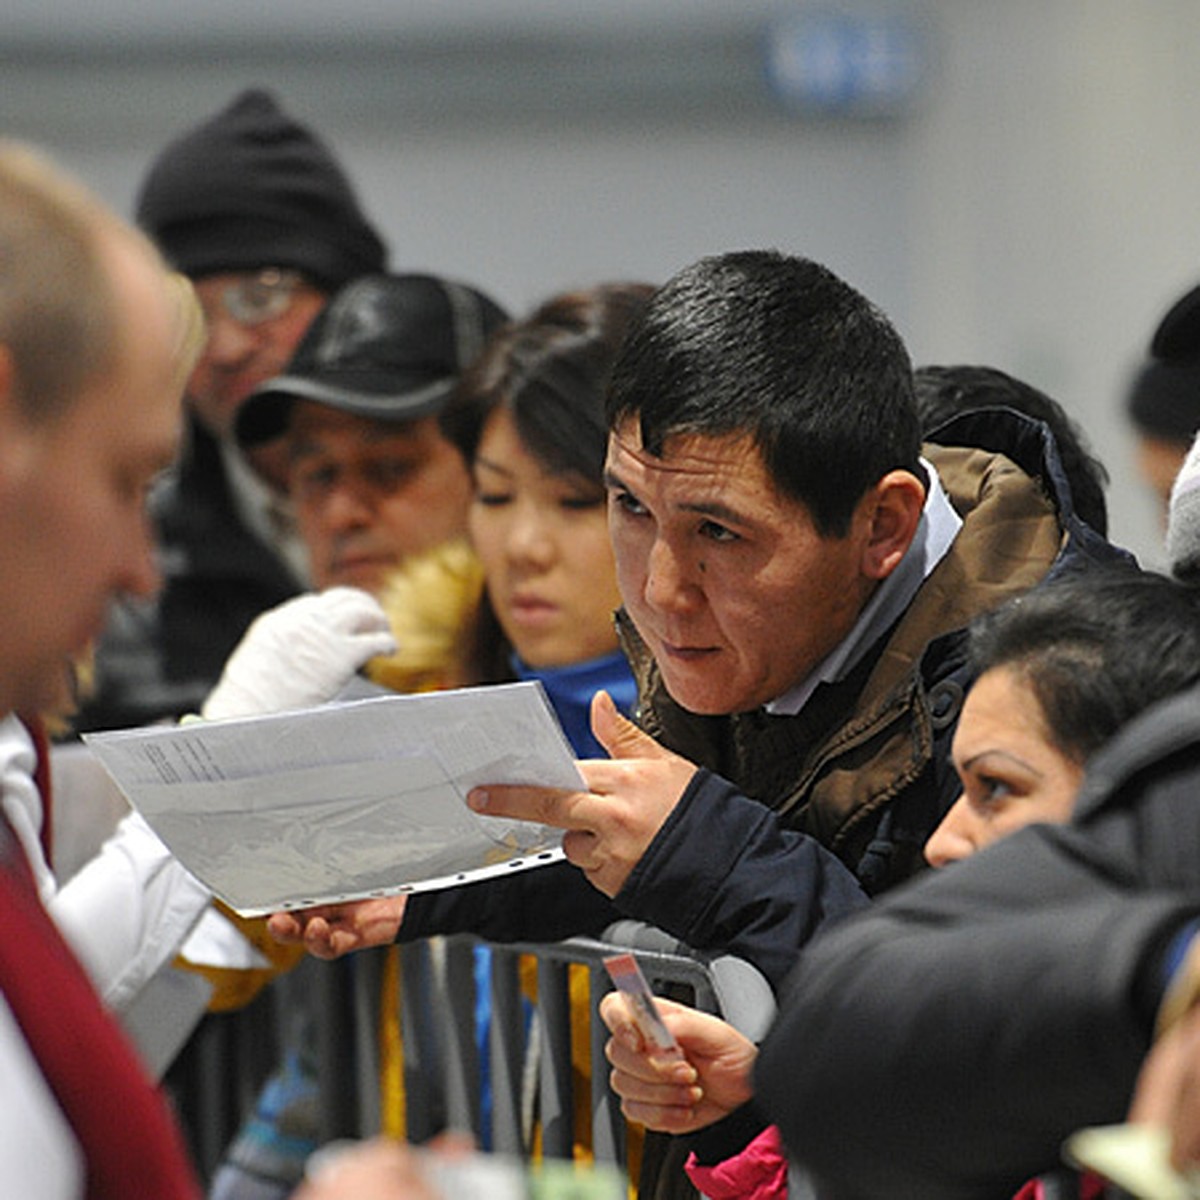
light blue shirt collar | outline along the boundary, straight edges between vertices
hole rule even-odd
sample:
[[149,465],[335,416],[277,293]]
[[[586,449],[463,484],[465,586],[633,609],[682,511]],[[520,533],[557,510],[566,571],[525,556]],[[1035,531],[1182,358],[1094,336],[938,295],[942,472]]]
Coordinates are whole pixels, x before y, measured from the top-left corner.
[[802,709],[819,685],[844,678],[861,660],[866,651],[889,629],[907,608],[922,585],[948,551],[962,526],[962,520],[954,510],[933,465],[922,457],[921,461],[928,478],[927,496],[913,541],[898,565],[874,592],[851,631],[802,682],[765,706],[771,715],[795,715]]

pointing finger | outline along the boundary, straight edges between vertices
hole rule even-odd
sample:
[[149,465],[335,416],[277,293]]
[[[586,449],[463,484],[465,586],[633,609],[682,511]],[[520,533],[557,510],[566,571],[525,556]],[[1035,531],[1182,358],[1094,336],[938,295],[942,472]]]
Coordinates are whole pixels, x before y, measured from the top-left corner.
[[574,810],[573,800],[587,794],[566,792],[559,789],[490,785],[472,789],[467,796],[467,803],[472,810],[482,814],[531,821],[563,829],[586,828]]

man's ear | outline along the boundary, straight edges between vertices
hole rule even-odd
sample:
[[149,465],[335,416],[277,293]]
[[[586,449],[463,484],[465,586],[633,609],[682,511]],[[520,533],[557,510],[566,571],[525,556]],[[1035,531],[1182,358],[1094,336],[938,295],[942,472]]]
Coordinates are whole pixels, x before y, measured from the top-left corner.
[[925,484],[909,471],[893,470],[885,475],[868,493],[864,500],[869,527],[863,550],[863,574],[869,578],[883,580],[897,567],[915,536],[925,502]]
[[20,402],[15,365],[8,345],[0,344],[0,486],[8,486],[23,474],[29,461],[31,444],[29,422]]

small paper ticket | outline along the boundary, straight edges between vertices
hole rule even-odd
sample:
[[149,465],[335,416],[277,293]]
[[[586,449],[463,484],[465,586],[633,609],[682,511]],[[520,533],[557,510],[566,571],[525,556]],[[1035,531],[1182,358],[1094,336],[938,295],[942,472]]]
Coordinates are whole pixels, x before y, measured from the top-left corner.
[[682,1053],[676,1039],[664,1023],[655,1003],[653,995],[633,954],[625,953],[604,958],[603,963],[614,985],[627,999],[633,1021],[647,1043],[660,1051]]

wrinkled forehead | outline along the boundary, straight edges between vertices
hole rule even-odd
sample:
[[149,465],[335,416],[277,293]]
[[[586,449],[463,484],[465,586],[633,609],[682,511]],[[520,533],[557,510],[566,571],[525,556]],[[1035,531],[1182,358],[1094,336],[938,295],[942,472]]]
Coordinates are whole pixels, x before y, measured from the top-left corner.
[[734,481],[774,489],[757,445],[749,433],[709,434],[681,433],[669,436],[664,442],[661,456],[644,449],[636,417],[630,417],[621,422],[610,432],[606,462],[606,474],[631,487],[635,479],[648,483],[691,483],[715,486]]

